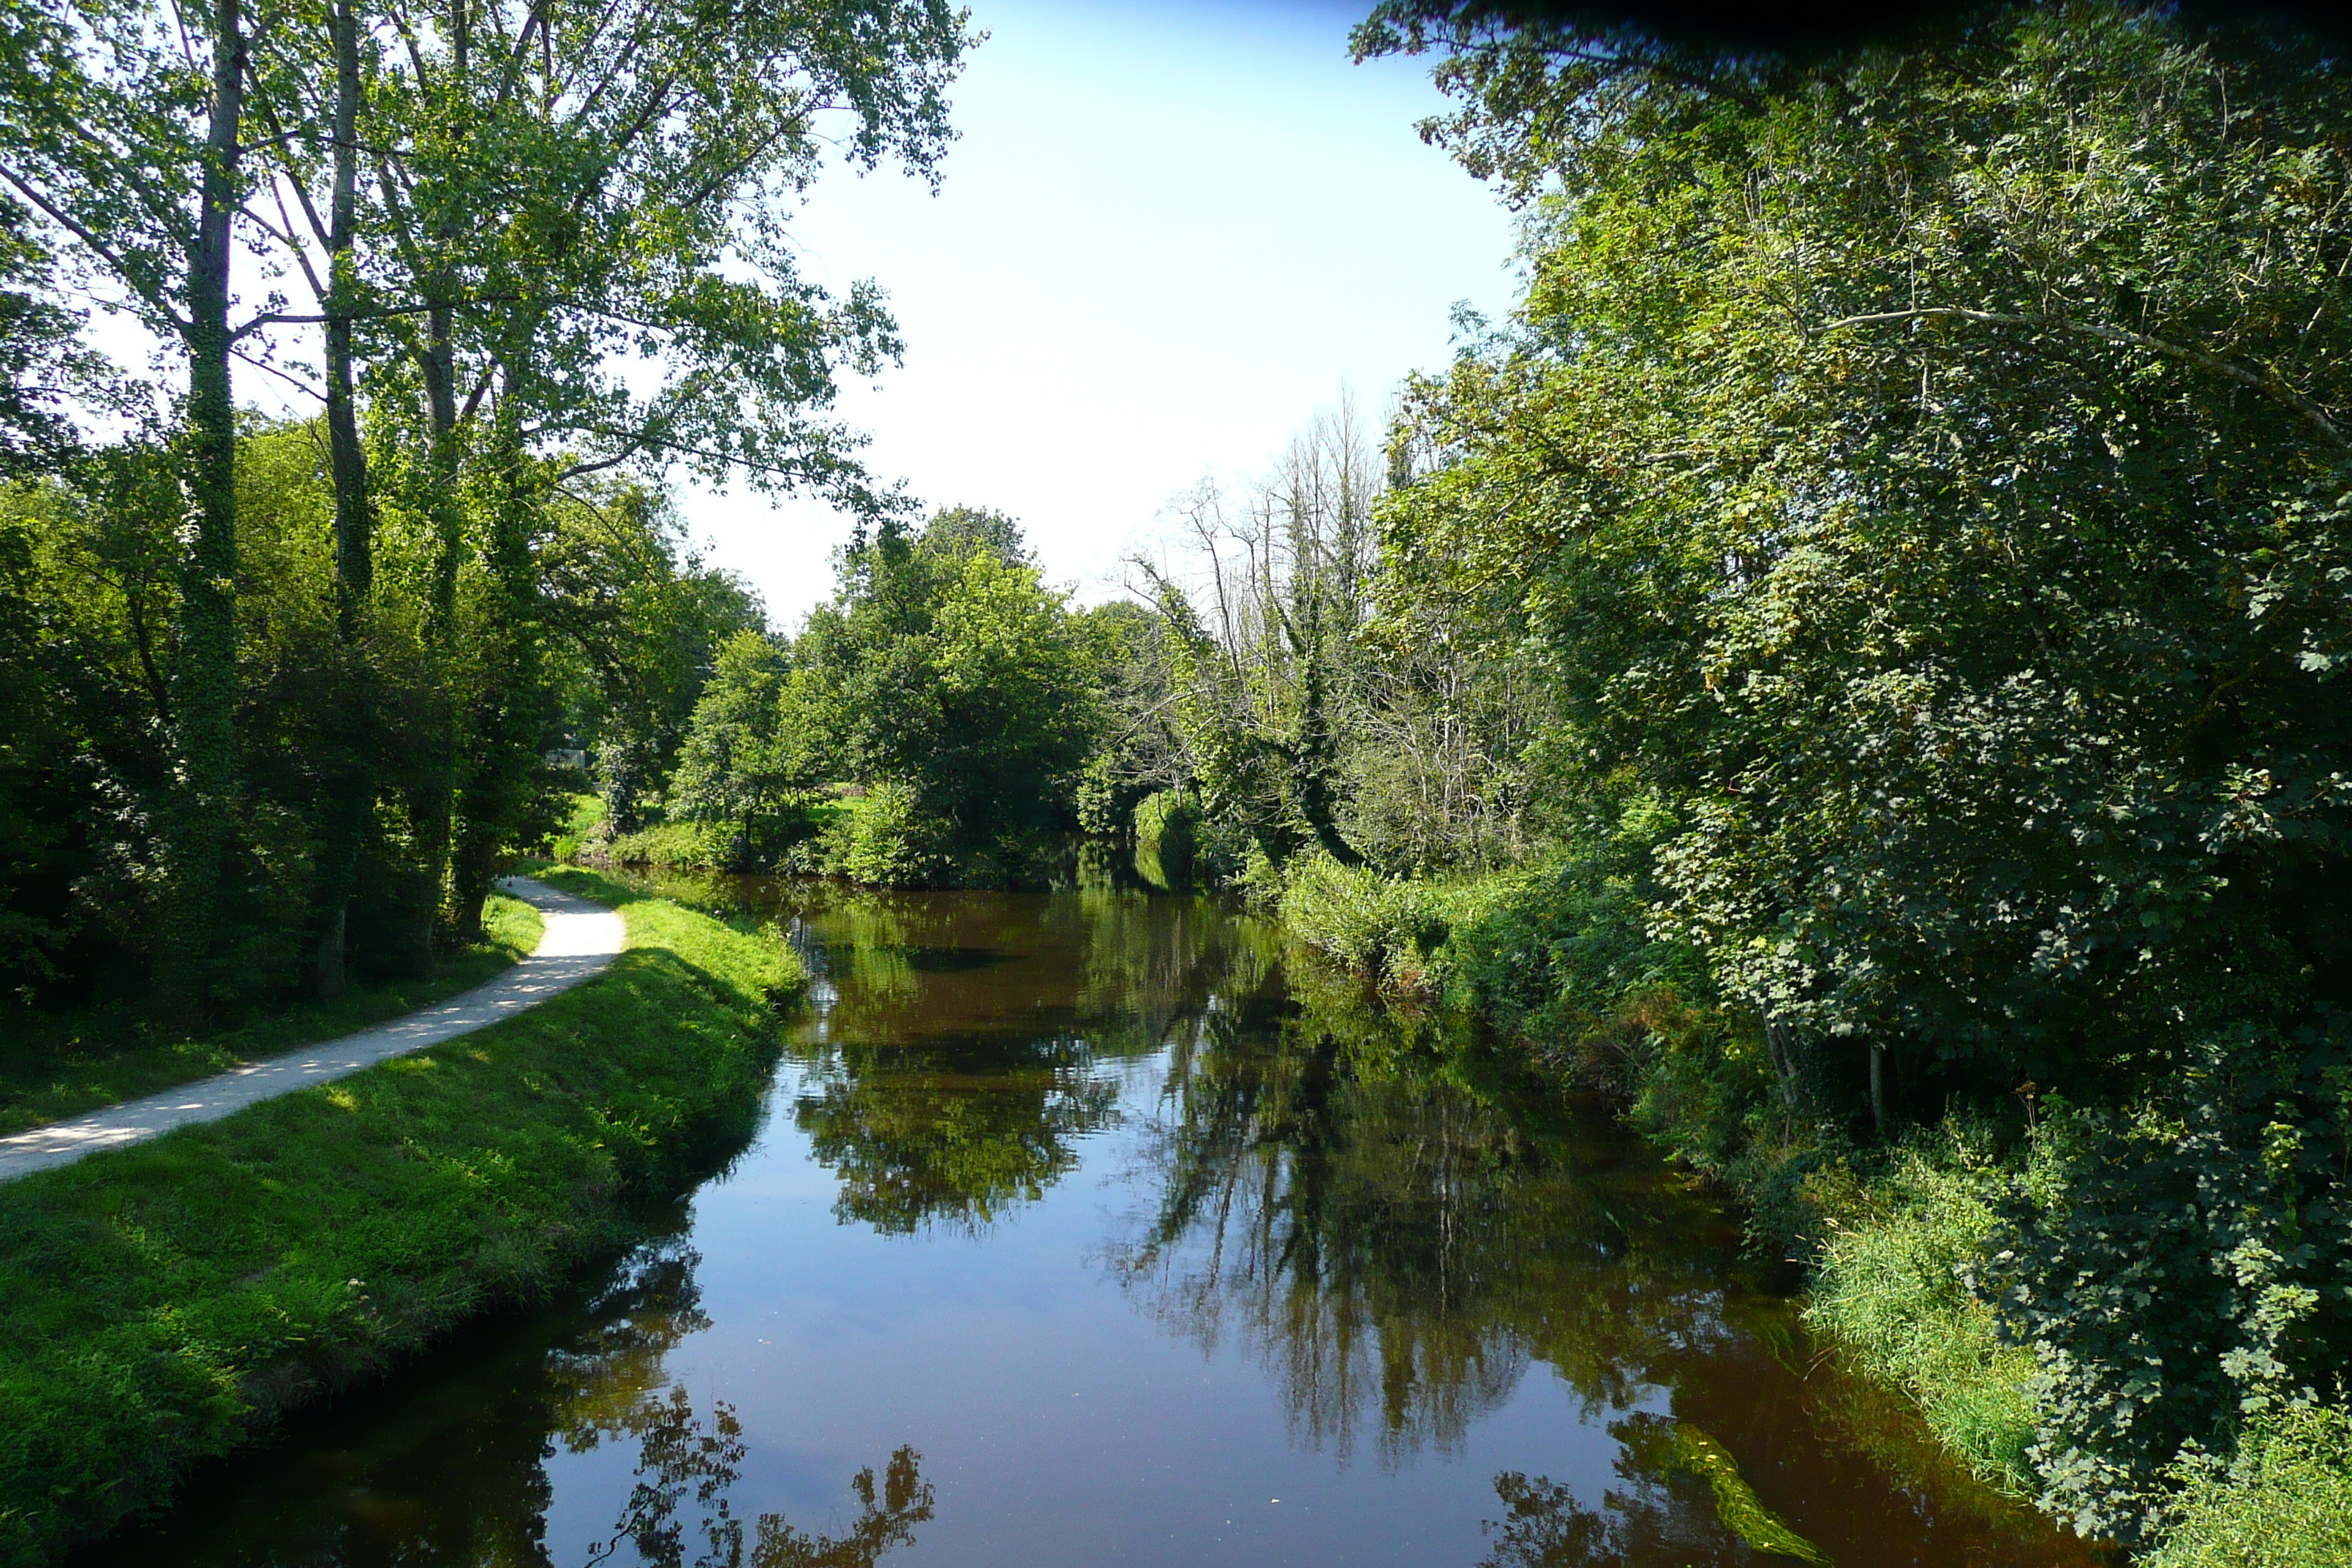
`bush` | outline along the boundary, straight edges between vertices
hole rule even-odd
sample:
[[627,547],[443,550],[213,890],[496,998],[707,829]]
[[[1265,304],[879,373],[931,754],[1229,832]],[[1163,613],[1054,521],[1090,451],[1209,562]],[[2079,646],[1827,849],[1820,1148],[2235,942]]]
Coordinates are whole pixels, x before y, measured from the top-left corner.
[[1320,852],[1301,856],[1284,869],[1278,910],[1286,931],[1351,972],[1406,991],[1424,990],[1430,983],[1430,958],[1448,936],[1449,894],[1454,890],[1440,885],[1388,878],[1370,870],[1348,868]]
[[2189,1473],[2168,1536],[2147,1562],[2147,1568],[2352,1568],[2352,1415],[2340,1405],[2295,1405],[2268,1413],[2249,1425],[2226,1471],[2213,1465]]
[[2246,1420],[2273,1407],[2315,1400],[2352,1352],[2352,1318],[2322,1303],[2342,1303],[2352,1288],[2352,1210],[2342,1164],[2341,1068],[2326,1066],[2338,1043],[2315,1039],[2284,1053],[2251,1037],[2183,1048],[2170,1078],[2129,1109],[2054,1109],[2045,1124],[2035,1179],[2013,1188],[1989,1248],[2007,1331],[2034,1349],[2042,1366],[2043,1424],[2033,1452],[2045,1509],[2085,1532],[2138,1542],[2169,1506],[2174,1468],[2187,1457],[2224,1448]]
[[1161,791],[1146,796],[1137,805],[1134,815],[1137,872],[1147,881],[1166,890],[1188,886],[1194,878],[1194,864],[1201,818],[1197,801],[1189,792]]
[[719,869],[734,868],[738,839],[730,824],[686,821],[656,823],[631,833],[618,835],[611,838],[604,852],[615,865]]
[[950,874],[953,826],[924,813],[912,789],[894,782],[878,784],[826,826],[816,849],[824,868],[866,885],[914,888],[940,885]]

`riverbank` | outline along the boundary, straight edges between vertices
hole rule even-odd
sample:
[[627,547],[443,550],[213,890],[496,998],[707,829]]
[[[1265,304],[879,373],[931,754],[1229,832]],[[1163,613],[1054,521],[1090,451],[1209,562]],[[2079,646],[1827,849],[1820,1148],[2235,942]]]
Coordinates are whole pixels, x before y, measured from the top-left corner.
[[580,1262],[626,1240],[632,1201],[668,1188],[749,1133],[777,1048],[774,1016],[805,984],[789,949],[574,868],[533,869],[562,889],[623,910],[629,944],[605,974],[513,1020],[310,1091],[0,1188],[0,1316],[14,1331],[0,1350],[0,1564],[35,1564],[167,1497],[195,1466],[257,1440],[283,1415],[383,1371],[471,1317],[542,1294]]
[[535,948],[542,931],[540,916],[524,902],[495,892],[485,901],[483,942],[437,963],[431,976],[357,985],[332,1002],[307,1002],[202,1032],[158,1034],[146,1016],[118,1008],[93,1008],[63,1015],[17,1014],[10,1019],[11,1049],[0,1055],[0,1137],[95,1110],[378,1025],[467,992],[508,969]]
[[[2120,1337],[2191,1303],[2130,1286],[2126,1257],[2103,1258],[2127,1275],[2111,1301],[2095,1269],[2063,1279],[2079,1263],[2038,1265],[2061,1279],[2024,1310],[2042,1315],[2021,1328],[1994,1292],[2007,1279],[2011,1296],[2042,1283],[2015,1256],[2018,1215],[2033,1214],[2048,1250],[2075,1211],[2095,1216],[2173,1155],[2160,1135],[2144,1148],[2120,1144],[2088,1161],[2074,1144],[2101,1137],[2107,1121],[2053,1098],[2037,1124],[2031,1103],[1954,1108],[1900,1134],[1870,1137],[1870,1107],[1853,1087],[1789,1076],[1759,1026],[1716,1004],[1698,955],[1658,935],[1642,897],[1641,837],[1577,858],[1445,882],[1391,879],[1311,858],[1290,868],[1276,901],[1287,935],[1391,998],[1440,1002],[1477,1017],[1564,1082],[1607,1093],[1643,1136],[1743,1205],[1751,1247],[1807,1268],[1807,1322],[1859,1374],[1906,1400],[1937,1446],[1997,1493],[2092,1534],[2070,1506],[2083,1494],[2067,1423],[2102,1392],[2092,1374],[2067,1363],[2069,1290],[2096,1302]],[[2150,1568],[2349,1568],[2352,1559],[2352,1423],[2341,1387],[2282,1391],[2232,1413],[2219,1444],[2163,1467],[2136,1495],[2134,1560]],[[2310,1305],[2284,1287],[2260,1296],[2266,1255],[2251,1242],[2235,1252],[2242,1301],[2223,1301],[2212,1314],[2273,1300],[2280,1331]]]

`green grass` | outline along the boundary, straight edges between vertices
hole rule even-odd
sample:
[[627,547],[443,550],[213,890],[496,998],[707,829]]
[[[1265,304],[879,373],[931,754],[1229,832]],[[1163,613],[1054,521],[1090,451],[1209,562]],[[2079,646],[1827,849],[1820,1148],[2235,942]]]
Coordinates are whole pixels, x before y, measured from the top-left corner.
[[228,1026],[198,1033],[156,1034],[147,1020],[117,1009],[47,1017],[18,1012],[5,1024],[11,1043],[0,1055],[0,1137],[185,1083],[236,1066],[369,1027],[481,984],[536,947],[542,926],[539,915],[522,901],[494,893],[485,910],[485,942],[438,964],[432,976],[354,988],[332,1003],[304,1003]]
[[594,830],[606,820],[607,809],[602,795],[590,793],[575,793],[571,797],[571,810],[565,824],[557,831],[551,842],[551,858],[557,861],[567,861],[572,858],[588,844]]
[[573,892],[625,908],[630,945],[604,975],[494,1028],[142,1145],[0,1186],[0,1565],[39,1563],[135,1510],[163,1502],[194,1465],[253,1442],[283,1414],[391,1365],[473,1315],[549,1291],[572,1268],[627,1240],[633,1203],[678,1184],[750,1131],[777,1047],[774,1010],[803,985],[789,949],[573,868],[539,873]]
[[2025,1348],[2000,1343],[1990,1307],[1966,1289],[1957,1270],[1982,1260],[1995,1217],[1989,1200],[2000,1173],[1978,1156],[1965,1137],[1948,1129],[1900,1152],[1891,1170],[1864,1188],[1862,1211],[1832,1227],[1818,1260],[1807,1321],[1843,1351],[1859,1373],[1903,1390],[1916,1403],[1935,1436],[1984,1482],[2013,1498],[2030,1499],[2037,1488],[2027,1453],[2036,1426],[2031,1383],[2035,1362]]

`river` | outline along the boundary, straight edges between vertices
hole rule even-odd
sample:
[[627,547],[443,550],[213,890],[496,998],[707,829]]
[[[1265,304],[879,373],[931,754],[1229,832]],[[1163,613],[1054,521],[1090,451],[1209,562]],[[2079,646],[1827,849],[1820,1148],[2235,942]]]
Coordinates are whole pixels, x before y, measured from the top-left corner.
[[1743,1262],[1736,1215],[1674,1175],[1598,1107],[1565,1104],[1510,1056],[1286,967],[1275,932],[1206,899],[1146,893],[1097,874],[1076,892],[883,894],[760,879],[661,878],[660,889],[772,923],[820,973],[810,1005],[793,1022],[757,1139],[688,1195],[646,1217],[646,1240],[558,1302],[480,1327],[392,1380],[294,1424],[268,1447],[201,1477],[184,1505],[81,1561],[275,1568],[604,1563],[813,1568],[1081,1564],[1619,1568],[1814,1562],[1843,1566],[2085,1564],[2090,1555],[1949,1471],[1903,1414],[1822,1362],[1796,1321],[1790,1273]]

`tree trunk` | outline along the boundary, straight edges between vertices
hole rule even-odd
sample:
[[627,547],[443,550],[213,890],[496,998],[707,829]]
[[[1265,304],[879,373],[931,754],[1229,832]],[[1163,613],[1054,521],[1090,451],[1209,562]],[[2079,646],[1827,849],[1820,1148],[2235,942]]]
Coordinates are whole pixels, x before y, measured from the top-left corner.
[[1887,1117],[1884,1089],[1884,1051],[1881,1046],[1874,1044],[1869,1047],[1868,1066],[1869,1096],[1875,1134],[1883,1140],[1887,1131]]
[[458,493],[460,461],[452,312],[445,304],[427,312],[427,345],[418,359],[430,419],[427,507],[434,532],[431,584],[425,618],[425,640],[439,705],[428,718],[422,788],[413,811],[422,867],[431,895],[419,940],[429,955],[432,931],[449,903],[457,783],[459,704],[457,697],[457,584],[465,546],[464,511]]
[[333,174],[329,239],[330,296],[326,311],[326,421],[335,498],[335,595],[342,694],[336,707],[324,837],[320,859],[311,989],[323,998],[341,994],[345,981],[348,906],[374,805],[374,691],[368,644],[373,587],[373,518],[365,453],[357,424],[351,309],[357,281],[352,254],[356,210],[356,123],[361,84],[356,10],[345,0],[329,13],[336,61]]
[[[426,718],[423,781],[411,810],[428,896],[411,942],[429,967],[435,932],[450,900],[457,782],[459,703],[457,697],[457,583],[465,545],[464,513],[457,489],[461,470],[453,309],[449,279],[436,276],[425,281],[422,291],[434,303],[425,314],[426,342],[417,358],[430,423],[427,506],[434,539],[425,642],[439,707]],[[449,7],[452,91],[463,95],[470,75],[470,14],[465,0],[455,0]],[[444,222],[437,239],[453,238],[453,223]]]
[[459,798],[460,808],[453,869],[455,926],[462,940],[478,940],[482,907],[504,852],[528,810],[545,715],[540,655],[537,590],[530,534],[539,504],[512,403],[503,403],[493,437],[497,491],[486,555],[491,581],[490,615],[478,647],[482,683],[468,728],[471,764]]
[[236,772],[236,438],[230,369],[229,286],[247,47],[237,0],[215,0],[212,111],[200,184],[197,234],[189,262],[185,342],[191,362],[186,437],[193,535],[180,561],[181,615],[173,686],[173,746],[178,773],[170,806],[171,873],[157,976],[159,999],[168,1013],[200,1017],[209,1000],[212,951],[224,913],[219,895]]

